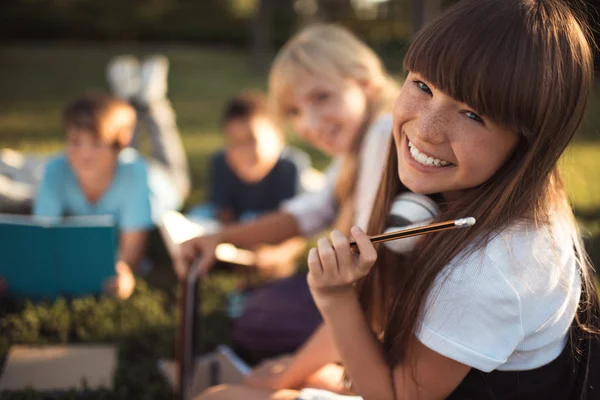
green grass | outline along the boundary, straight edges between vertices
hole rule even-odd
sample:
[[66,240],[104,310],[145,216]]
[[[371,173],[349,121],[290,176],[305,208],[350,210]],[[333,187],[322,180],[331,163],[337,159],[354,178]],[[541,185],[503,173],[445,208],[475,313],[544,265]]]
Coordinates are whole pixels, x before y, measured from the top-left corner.
[[[86,45],[25,45],[0,47],[0,146],[35,152],[53,152],[61,149],[63,140],[60,124],[60,110],[68,100],[90,89],[106,89],[104,70],[107,61],[117,54],[132,53],[141,56],[158,52],[166,54],[170,58],[169,96],[177,113],[179,126],[189,158],[193,179],[193,191],[188,204],[203,200],[207,174],[207,156],[222,145],[222,137],[218,129],[218,118],[223,103],[242,89],[265,89],[266,77],[253,75],[248,68],[249,61],[242,52],[234,50],[168,46],[90,44]],[[87,298],[71,302],[59,301],[52,304],[0,303],[0,356],[14,343],[110,342],[119,344],[120,360],[114,393],[98,393],[95,398],[165,398],[171,394],[155,367],[158,357],[173,357],[175,322],[175,279],[169,265],[168,258],[157,235],[152,236],[150,254],[157,266],[140,285],[131,299],[123,303],[110,299]],[[600,125],[600,102],[595,94],[584,127],[585,142],[580,140],[570,148],[561,162],[571,198],[578,209],[600,210],[600,182],[597,178],[600,164],[600,137],[597,132]],[[224,315],[225,293],[235,287],[241,278],[234,275],[215,275],[204,281],[203,312],[207,328],[203,333],[203,349],[208,349],[222,341],[227,341],[227,322]],[[326,158],[291,136],[292,143],[308,149],[319,169],[326,165]],[[0,393],[0,398],[27,399],[41,398],[40,394],[28,392],[5,396]],[[73,398],[73,393],[62,397]]]

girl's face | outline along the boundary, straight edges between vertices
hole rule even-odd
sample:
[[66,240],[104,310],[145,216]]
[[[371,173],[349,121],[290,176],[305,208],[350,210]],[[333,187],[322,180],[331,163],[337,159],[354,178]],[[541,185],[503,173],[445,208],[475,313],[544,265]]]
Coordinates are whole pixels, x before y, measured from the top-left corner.
[[336,84],[322,77],[304,74],[295,86],[295,90],[288,99],[285,111],[288,118],[299,135],[317,148],[329,155],[336,155],[349,152],[356,140],[367,117],[368,97],[364,86],[353,80],[347,80],[342,84]]
[[413,192],[424,194],[441,193],[449,200],[460,196],[461,191],[477,186],[485,182],[495,174],[511,154],[519,140],[517,133],[499,126],[466,105],[448,96],[417,74],[410,72],[396,102],[394,113],[394,139],[397,151],[399,177],[402,183]]

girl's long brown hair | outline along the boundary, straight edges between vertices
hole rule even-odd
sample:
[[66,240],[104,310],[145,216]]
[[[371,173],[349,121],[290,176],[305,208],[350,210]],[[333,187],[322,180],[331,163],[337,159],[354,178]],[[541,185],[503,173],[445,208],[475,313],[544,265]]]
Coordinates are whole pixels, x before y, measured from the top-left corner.
[[[423,237],[418,247],[409,258],[401,258],[380,247],[378,263],[366,278],[358,284],[362,304],[375,331],[381,336],[387,360],[391,366],[410,360],[407,350],[417,329],[425,301],[436,278],[456,256],[484,247],[494,234],[518,221],[528,221],[540,227],[558,218],[570,229],[584,286],[582,295],[586,302],[584,306],[589,313],[598,305],[590,266],[584,252],[570,205],[556,163],[581,123],[593,79],[592,54],[586,29],[566,2],[558,0],[462,0],[415,36],[409,48],[405,61],[405,69],[417,72],[436,87],[455,99],[469,105],[488,118],[519,133],[521,138],[513,154],[489,181],[466,192],[459,200],[441,204],[442,212],[438,219],[443,220],[471,216],[477,218],[477,224],[471,229],[449,231]],[[385,173],[377,196],[368,230],[370,234],[382,232],[392,199],[400,192],[406,190],[398,178],[398,163],[396,149],[392,142]],[[592,328],[581,321],[583,328]]]

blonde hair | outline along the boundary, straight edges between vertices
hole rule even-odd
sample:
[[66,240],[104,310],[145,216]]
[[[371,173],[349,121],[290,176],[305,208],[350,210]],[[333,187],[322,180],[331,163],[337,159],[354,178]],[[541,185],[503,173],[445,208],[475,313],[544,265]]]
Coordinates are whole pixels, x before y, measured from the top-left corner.
[[88,132],[99,138],[105,143],[112,146],[119,150],[128,146],[132,138],[136,122],[136,113],[134,108],[130,104],[101,92],[97,92],[84,95],[68,103],[63,112],[63,123],[65,130],[71,129],[75,129]]
[[387,71],[375,52],[348,30],[340,26],[329,24],[315,24],[307,27],[290,39],[277,55],[270,71],[269,82],[270,99],[274,114],[280,120],[285,119],[285,110],[287,101],[298,82],[298,77],[304,74],[322,77],[333,83],[341,86],[345,80],[350,79],[363,83],[368,83],[371,94],[368,98],[368,107],[366,119],[350,153],[345,154],[336,186],[336,198],[340,206],[335,226],[343,232],[349,233],[354,211],[354,194],[359,162],[358,155],[362,139],[372,121],[381,113],[390,111],[399,91],[399,85]]
[[289,40],[277,55],[271,68],[269,79],[269,90],[275,115],[281,118],[285,116],[284,106],[298,80],[298,75],[305,74],[322,77],[332,82],[342,84],[344,80],[351,79],[361,82],[367,82],[372,86],[374,94],[371,99],[370,107],[373,119],[380,112],[390,111],[399,91],[399,85],[386,70],[377,54],[348,30],[340,26],[331,24],[316,24],[306,27]]

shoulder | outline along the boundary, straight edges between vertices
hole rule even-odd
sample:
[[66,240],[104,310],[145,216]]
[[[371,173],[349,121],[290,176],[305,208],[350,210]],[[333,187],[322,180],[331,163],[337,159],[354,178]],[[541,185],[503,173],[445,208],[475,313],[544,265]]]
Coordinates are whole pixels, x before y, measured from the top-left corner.
[[536,226],[529,223],[518,223],[494,234],[482,246],[468,248],[452,260],[437,278],[430,293],[433,302],[439,294],[443,297],[456,296],[483,307],[487,304],[513,304],[521,314],[526,315],[536,312],[536,306],[550,306],[548,301],[557,306],[577,295],[578,275],[570,228],[556,224]]
[[390,138],[393,124],[393,119],[391,114],[386,113],[380,115],[372,121],[368,128],[367,133],[367,137],[375,136],[381,138],[382,136]]
[[46,170],[58,171],[59,170],[67,169],[69,168],[69,164],[65,154],[61,153],[56,155],[49,159],[46,165]]
[[70,166],[67,159],[65,154],[61,153],[51,158],[47,163],[44,170],[44,175],[45,179],[57,179],[61,177],[70,170]]
[[378,157],[384,160],[390,141],[392,134],[392,118],[391,114],[382,114],[371,123],[365,134],[361,147],[361,152],[363,157]]
[[477,250],[468,252],[465,256],[459,257],[452,263],[483,263],[494,269],[505,278],[508,283],[516,287],[521,287],[525,282],[530,288],[538,282],[542,282],[556,274],[560,274],[567,269],[574,254],[570,228],[557,222],[546,225],[535,226],[531,223],[522,222],[513,225],[491,236],[487,243]]
[[211,155],[210,158],[210,165],[214,173],[217,170],[221,171],[222,170],[227,170],[229,169],[226,158],[226,154],[225,150],[219,150]]
[[310,168],[312,164],[310,157],[306,152],[298,148],[290,146],[287,146],[283,149],[280,161],[282,161],[294,165],[297,169],[301,171],[305,169]]
[[568,330],[579,295],[579,280],[571,237],[572,231],[569,227],[556,224],[537,226],[527,223],[518,223],[491,236],[483,245],[473,246],[460,254],[436,277],[427,297],[418,334],[419,339],[428,347],[451,358],[484,371],[490,371],[506,363],[521,368],[526,365],[532,368],[542,365],[547,355],[534,352],[510,357],[520,345],[547,349],[559,343],[558,350],[562,349],[560,340]]
[[226,152],[223,148],[222,150],[219,150],[213,153],[210,158],[212,163],[219,163],[219,164],[227,162],[226,161]]

